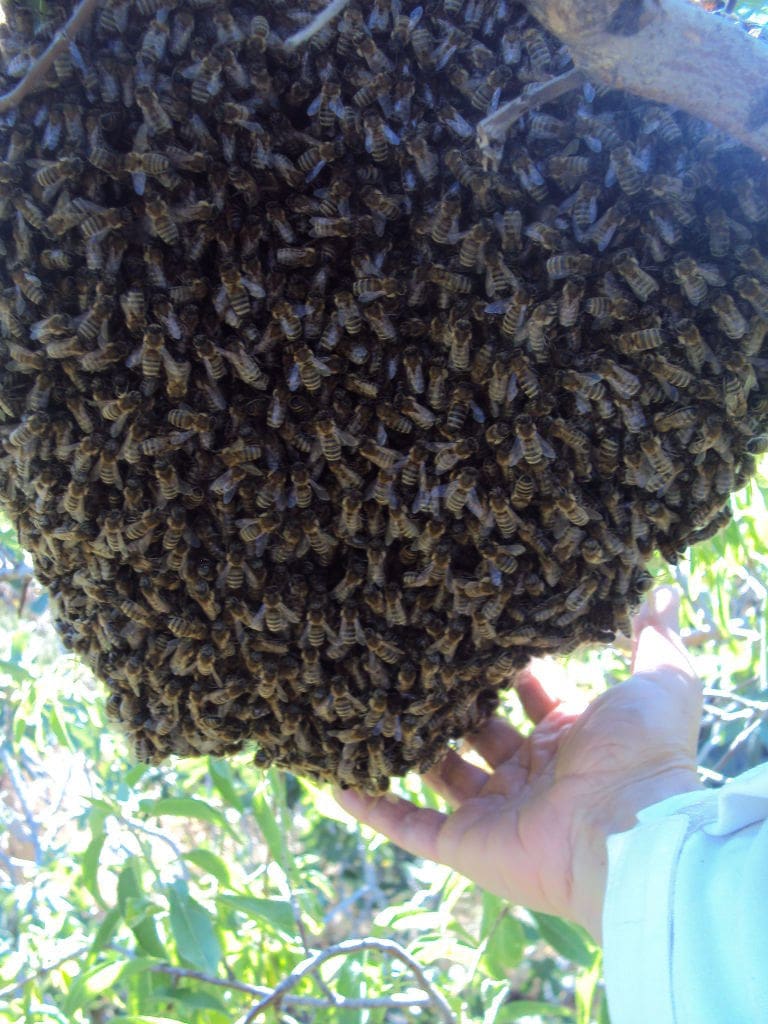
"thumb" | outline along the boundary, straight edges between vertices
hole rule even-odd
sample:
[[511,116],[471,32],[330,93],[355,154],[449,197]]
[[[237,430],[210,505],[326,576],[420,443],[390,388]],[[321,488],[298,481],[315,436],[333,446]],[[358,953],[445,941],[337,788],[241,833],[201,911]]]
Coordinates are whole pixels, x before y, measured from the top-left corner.
[[663,668],[675,670],[691,682],[698,678],[679,635],[679,592],[676,588],[664,586],[652,591],[633,622],[633,644],[632,673],[655,672]]

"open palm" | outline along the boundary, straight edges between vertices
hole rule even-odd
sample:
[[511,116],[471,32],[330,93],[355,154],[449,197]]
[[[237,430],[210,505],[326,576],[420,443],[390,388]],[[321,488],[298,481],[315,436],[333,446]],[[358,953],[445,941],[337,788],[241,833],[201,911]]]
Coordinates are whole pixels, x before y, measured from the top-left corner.
[[488,890],[530,908],[570,917],[587,926],[598,939],[605,875],[605,836],[632,826],[638,810],[672,794],[699,787],[695,761],[696,741],[701,711],[701,688],[676,633],[677,603],[672,591],[662,590],[653,595],[636,619],[632,678],[599,696],[584,712],[554,697],[544,666],[528,669],[518,678],[517,691],[535,729],[526,737],[497,717],[467,740],[488,766],[483,768],[452,751],[423,779],[455,808],[450,815],[418,807],[390,795],[374,798],[350,791],[336,794],[345,809],[410,851],[453,867]]

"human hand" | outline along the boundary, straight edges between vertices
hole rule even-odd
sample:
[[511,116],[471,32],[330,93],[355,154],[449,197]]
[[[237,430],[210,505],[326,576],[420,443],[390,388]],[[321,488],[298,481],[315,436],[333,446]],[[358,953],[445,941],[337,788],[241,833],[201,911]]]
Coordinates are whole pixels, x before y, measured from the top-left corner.
[[678,595],[670,587],[653,591],[633,622],[632,677],[602,694],[584,710],[556,698],[544,662],[520,673],[516,689],[534,729],[527,738],[498,717],[466,740],[488,765],[485,769],[451,751],[423,779],[455,809],[448,814],[418,807],[389,793],[375,798],[352,790],[336,791],[336,799],[347,811],[411,853],[449,865],[490,892],[527,907],[568,918],[585,926],[599,943],[607,870],[606,836],[633,827],[637,811],[675,794],[702,788],[696,773],[696,746],[702,707],[701,685],[678,635]]

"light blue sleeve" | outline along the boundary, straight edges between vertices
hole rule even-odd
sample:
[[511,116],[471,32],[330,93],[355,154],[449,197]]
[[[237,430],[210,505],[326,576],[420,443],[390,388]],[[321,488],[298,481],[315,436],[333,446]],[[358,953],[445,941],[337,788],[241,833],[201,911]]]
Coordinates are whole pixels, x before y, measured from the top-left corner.
[[768,767],[766,763],[736,778],[720,789],[681,794],[644,809],[631,830],[608,837],[608,878],[603,917],[604,970],[611,1024],[768,1024],[768,970],[765,963],[768,946]]

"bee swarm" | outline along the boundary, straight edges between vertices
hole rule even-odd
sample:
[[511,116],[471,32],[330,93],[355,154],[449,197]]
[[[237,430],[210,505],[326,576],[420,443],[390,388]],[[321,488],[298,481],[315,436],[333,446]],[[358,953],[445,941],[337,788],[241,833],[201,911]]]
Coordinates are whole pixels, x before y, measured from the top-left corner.
[[[762,346],[768,325],[767,178],[757,158],[688,116],[589,85],[525,116],[511,131],[498,171],[486,166],[475,144],[475,126],[492,108],[570,67],[568,55],[511,0],[426,0],[422,6],[360,0],[295,50],[284,44],[324,3],[107,0],[38,90],[0,118],[0,498],[52,595],[60,634],[108,684],[108,713],[126,729],[140,758],[157,764],[169,754],[228,754],[255,740],[257,762],[380,792],[391,776],[432,767],[452,739],[477,728],[496,707],[497,692],[532,655],[612,639],[651,580],[644,565],[656,547],[669,560],[728,521],[728,497],[751,473],[768,415],[768,376]],[[54,25],[13,3],[0,42],[3,91],[18,82],[74,5],[60,5]]]

